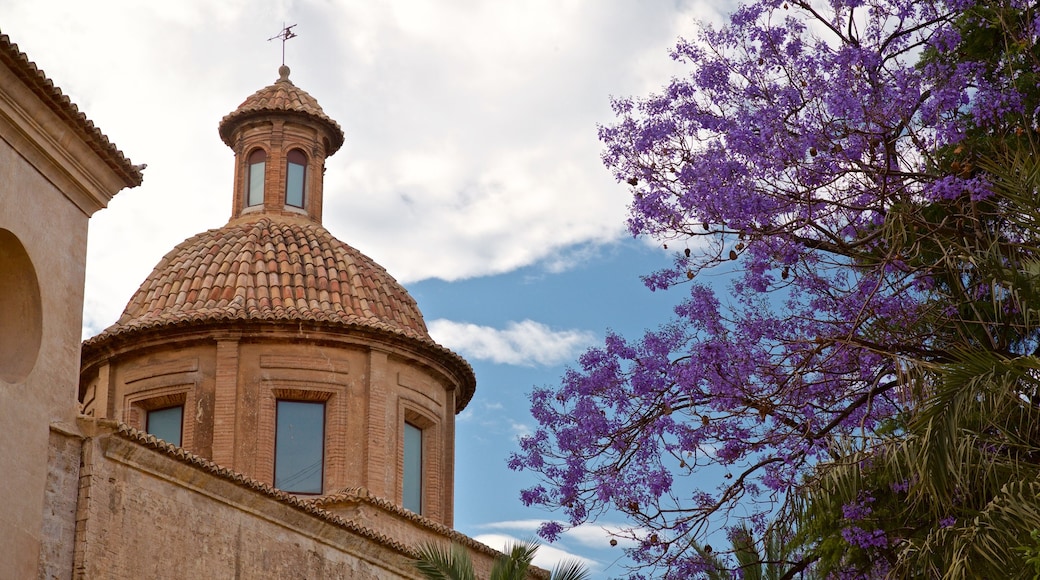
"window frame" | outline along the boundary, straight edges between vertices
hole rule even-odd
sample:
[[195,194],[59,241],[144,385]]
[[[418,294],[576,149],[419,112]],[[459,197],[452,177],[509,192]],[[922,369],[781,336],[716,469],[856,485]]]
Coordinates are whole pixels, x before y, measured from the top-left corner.
[[[425,442],[427,438],[424,428],[407,419],[403,422],[402,433],[402,471],[401,475],[402,495],[401,506],[417,514],[423,514],[424,500],[424,494],[426,490],[425,479]],[[418,448],[412,451],[418,454],[414,461],[410,457],[410,449],[414,448],[415,443],[411,441],[410,433],[418,434]],[[417,497],[413,498],[411,488],[417,487],[414,493],[417,493]],[[413,486],[410,481],[413,476],[416,480]]]
[[[144,410],[144,431],[166,442],[181,447],[184,440],[184,403],[145,409]],[[177,440],[173,441],[154,432],[150,426],[153,418],[153,414],[170,411],[174,409],[179,410],[179,423],[177,435]]]
[[123,420],[130,426],[143,432],[147,433],[147,416],[149,412],[178,406],[182,407],[181,438],[180,447],[187,449],[193,449],[194,442],[193,423],[188,423],[191,416],[189,410],[195,407],[195,384],[187,383],[180,383],[168,386],[144,388],[127,395],[124,399],[124,415]]
[[[288,493],[303,495],[321,495],[325,489],[325,482],[328,446],[328,431],[327,427],[329,410],[328,403],[324,398],[320,399],[293,397],[276,397],[274,401],[274,425],[272,441],[272,485],[277,488]],[[317,490],[315,491],[311,488],[304,489],[283,487],[279,479],[279,460],[280,451],[279,442],[281,405],[283,404],[310,405],[320,406],[321,414],[320,435],[318,439],[320,447],[320,463],[317,478]]]
[[[399,505],[420,515],[436,518],[440,517],[444,508],[440,495],[443,489],[437,482],[444,459],[438,450],[441,443],[440,425],[435,415],[414,401],[402,397],[399,401],[398,430],[398,453],[397,457],[398,473],[397,489]],[[406,425],[410,425],[421,432],[421,462],[418,475],[420,493],[419,512],[405,506],[406,471],[405,444],[405,433]]]
[[[305,153],[299,148],[292,148],[286,155],[285,194],[285,204],[290,207],[301,209],[305,208],[307,200],[307,172],[308,159]],[[290,201],[290,186],[297,185],[293,179],[295,174],[293,168],[294,166],[299,168],[298,190],[299,204]]]
[[[256,148],[250,152],[246,159],[245,186],[245,207],[254,207],[263,205],[265,200],[266,165],[267,157],[267,152],[262,148]],[[254,171],[255,166],[259,166],[259,175]],[[254,201],[254,194],[257,194],[258,199]],[[259,187],[254,189],[257,184]]]

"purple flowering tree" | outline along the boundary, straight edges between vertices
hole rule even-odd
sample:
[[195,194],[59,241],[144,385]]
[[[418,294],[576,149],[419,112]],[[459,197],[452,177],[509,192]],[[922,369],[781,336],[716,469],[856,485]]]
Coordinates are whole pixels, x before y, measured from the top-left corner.
[[[981,272],[966,266],[981,247],[958,241],[967,230],[1002,239],[1001,205],[982,160],[996,142],[1033,133],[1036,124],[1032,56],[1038,31],[1030,3],[1002,0],[1000,14],[1015,14],[1014,26],[992,21],[994,3],[973,1],[835,0],[828,2],[761,0],[738,8],[726,26],[678,43],[672,57],[689,65],[690,72],[646,99],[615,99],[616,123],[600,128],[606,165],[633,190],[629,229],[678,250],[674,267],[645,277],[652,291],[685,285],[689,293],[672,323],[634,339],[609,334],[603,347],[587,351],[556,389],[535,388],[530,399],[539,430],[523,439],[510,467],[538,472],[544,481],[521,495],[526,504],[561,510],[564,517],[540,530],[547,539],[611,510],[627,515],[635,562],[678,579],[706,571],[695,545],[739,519],[761,532],[773,518],[789,518],[797,496],[820,476],[819,466],[871,452],[897,419],[915,411],[922,400],[908,383],[909,370],[950,361],[964,344],[1008,357],[1021,355],[1030,330],[994,323],[992,313],[953,325],[975,306],[1003,296]],[[837,535],[868,548],[888,542],[883,532],[851,524]],[[967,50],[979,42],[997,43],[997,51]],[[967,34],[974,29],[993,30],[993,38]],[[1029,235],[1015,230],[1013,243],[1021,245]],[[720,272],[706,284],[697,276]]]

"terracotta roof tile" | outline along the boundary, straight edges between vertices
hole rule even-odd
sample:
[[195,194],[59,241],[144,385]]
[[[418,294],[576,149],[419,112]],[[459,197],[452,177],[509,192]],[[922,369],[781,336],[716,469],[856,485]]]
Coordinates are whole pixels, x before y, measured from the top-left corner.
[[[234,221],[222,228],[201,233],[181,243],[165,256],[139,288],[116,323],[93,340],[142,328],[183,320],[201,322],[214,320],[247,319],[318,321],[374,327],[427,342],[431,341],[421,314],[414,300],[384,269],[352,247],[338,240],[317,223],[300,221],[276,222],[269,216],[260,216],[254,219]],[[326,258],[315,267],[309,263],[311,253],[326,254]],[[275,246],[288,249],[277,252],[263,249]],[[237,296],[245,301],[240,306],[234,303]],[[215,306],[218,299],[226,304],[222,307]]]
[[274,112],[297,114],[311,118],[324,126],[329,133],[331,140],[326,156],[331,156],[343,145],[344,135],[339,124],[325,114],[315,98],[296,86],[289,80],[287,67],[283,67],[286,73],[273,84],[261,89],[249,97],[234,111],[225,116],[220,122],[219,133],[223,141],[228,145],[233,147],[232,137],[236,127],[249,118]]

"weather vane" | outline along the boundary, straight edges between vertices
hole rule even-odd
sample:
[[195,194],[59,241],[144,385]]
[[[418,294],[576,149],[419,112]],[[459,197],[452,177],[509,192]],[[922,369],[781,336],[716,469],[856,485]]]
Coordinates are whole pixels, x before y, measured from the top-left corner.
[[268,41],[276,39],[282,39],[282,65],[285,66],[285,42],[288,40],[297,36],[292,30],[297,24],[285,26],[283,21],[283,28],[280,33],[268,39]]

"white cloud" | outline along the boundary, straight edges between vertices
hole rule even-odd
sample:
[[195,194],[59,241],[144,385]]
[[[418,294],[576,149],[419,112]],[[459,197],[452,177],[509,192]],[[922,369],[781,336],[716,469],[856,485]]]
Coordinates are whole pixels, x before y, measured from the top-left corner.
[[[550,570],[563,561],[579,561],[590,569],[599,569],[601,565],[595,560],[572,553],[553,545],[540,543],[533,562],[537,566]],[[500,551],[504,551],[507,545],[521,540],[513,536],[502,534],[482,534],[473,537],[474,539]]]
[[253,92],[276,79],[282,43],[267,41],[284,21],[297,24],[298,37],[285,44],[293,81],[318,99],[327,113],[342,124],[348,141],[328,162],[325,180],[325,225],[337,236],[367,253],[403,283],[434,277],[451,280],[506,272],[544,260],[557,270],[580,258],[568,249],[607,243],[622,237],[628,194],[601,165],[596,123],[610,123],[609,95],[640,95],[659,88],[684,67],[670,63],[666,53],[679,35],[692,35],[696,19],[713,19],[714,9],[701,0],[612,3],[608,7],[597,1],[498,3],[468,1],[412,0],[406,3],[266,0],[217,2],[189,0],[140,8],[128,0],[88,3],[71,0],[8,0],[0,4],[4,30],[135,163],[149,163],[143,187],[124,192],[91,219],[86,286],[88,329],[98,330],[114,321],[139,283],[172,245],[204,229],[223,226],[231,210],[233,156],[216,135],[217,122]]
[[510,427],[513,432],[517,438],[520,438],[531,435],[532,431],[531,427],[527,424],[514,421],[510,421]]
[[480,524],[478,527],[483,529],[500,530],[508,530],[518,532],[526,531],[532,534],[544,523],[544,520],[536,519],[528,519],[526,520],[510,520]]
[[569,529],[564,533],[564,537],[591,548],[601,549],[609,545],[612,539],[617,540],[620,547],[635,547],[636,542],[629,537],[630,533],[626,531],[628,528],[620,524],[601,523],[603,524],[585,524]]
[[[565,541],[572,541],[594,549],[602,549],[610,547],[610,539],[616,539],[621,547],[634,547],[634,541],[625,538],[631,534],[625,530],[630,529],[622,524],[604,522],[595,524],[583,524],[569,529],[560,536]],[[529,537],[533,537],[544,521],[539,519],[528,519],[526,520],[510,520],[480,524],[477,528],[501,531],[508,531]]]
[[508,323],[504,329],[442,319],[430,321],[428,327],[431,336],[441,344],[473,359],[489,360],[495,363],[529,366],[536,365],[553,366],[573,359],[583,349],[596,341],[596,333],[580,330],[555,330],[544,324],[530,320]]

